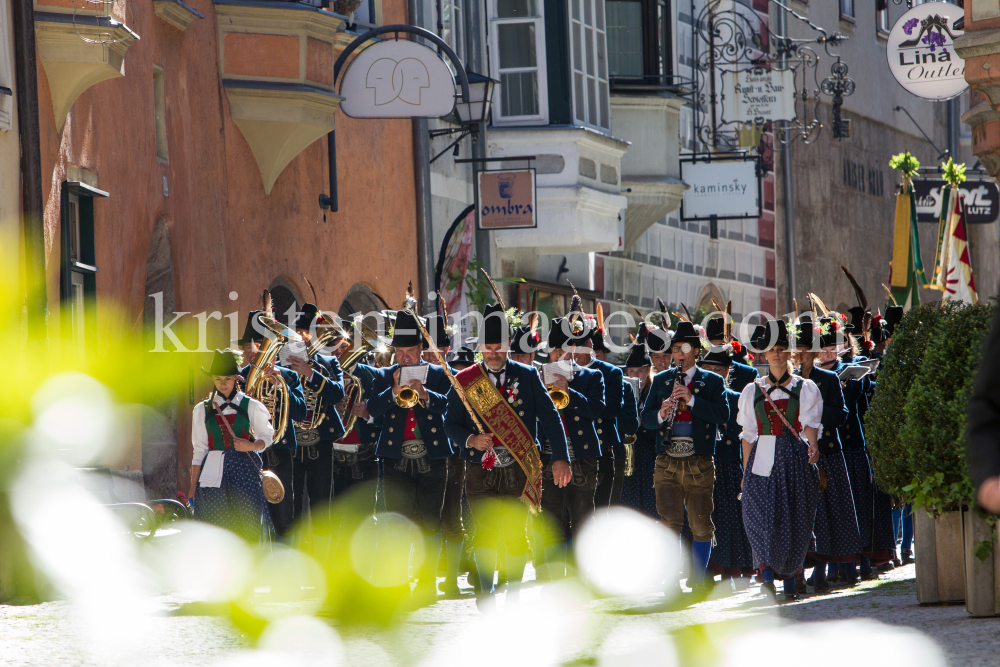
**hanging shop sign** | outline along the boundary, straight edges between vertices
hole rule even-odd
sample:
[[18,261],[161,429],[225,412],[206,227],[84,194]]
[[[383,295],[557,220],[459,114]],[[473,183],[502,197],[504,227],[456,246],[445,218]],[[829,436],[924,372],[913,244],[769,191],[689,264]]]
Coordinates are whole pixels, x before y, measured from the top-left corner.
[[952,98],[962,93],[968,86],[964,76],[964,61],[955,51],[954,40],[965,33],[952,27],[955,22],[964,16],[964,10],[957,5],[939,2],[916,5],[900,17],[891,29],[887,43],[887,55],[889,67],[896,80],[911,94],[928,100],[943,100]]
[[[994,181],[967,181],[959,185],[966,209],[968,224],[989,224],[997,221],[1000,216],[1000,187]],[[918,222],[939,223],[942,195],[947,184],[944,180],[934,179],[913,179]]]
[[725,122],[762,123],[770,121],[790,121],[796,119],[794,69],[780,70],[753,68],[747,70],[721,72]]
[[480,229],[513,229],[537,227],[537,212],[535,168],[504,171],[478,171],[478,190],[479,194],[478,215]]
[[339,107],[346,115],[355,118],[406,118],[421,117],[434,118],[446,116],[454,109],[456,90],[454,76],[445,62],[435,50],[414,41],[392,39],[373,43],[351,61],[343,75],[340,92],[344,98]]
[[680,161],[681,180],[690,186],[683,194],[681,216],[684,221],[723,219],[756,218],[761,217],[761,182],[759,176],[759,157],[740,153],[733,154],[714,153],[710,154],[696,154]]

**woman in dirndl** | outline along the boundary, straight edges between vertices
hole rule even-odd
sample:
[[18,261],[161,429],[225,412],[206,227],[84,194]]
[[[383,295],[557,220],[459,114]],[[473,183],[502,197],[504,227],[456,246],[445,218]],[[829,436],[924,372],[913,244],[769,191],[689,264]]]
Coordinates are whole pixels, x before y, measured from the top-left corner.
[[[631,475],[624,477],[621,504],[636,510],[655,520],[659,520],[653,483],[656,455],[656,442],[657,432],[643,428],[640,421],[635,434],[636,440],[632,447],[632,466]],[[652,362],[646,346],[647,331],[645,323],[640,323],[636,343],[632,346],[623,371],[629,376],[640,380],[640,394],[637,398],[639,408],[644,404],[651,385],[652,375]]]
[[745,529],[752,549],[754,567],[761,572],[762,592],[775,600],[774,579],[791,579],[794,593],[794,576],[801,571],[811,544],[819,496],[817,463],[819,456],[817,441],[823,406],[819,390],[813,382],[791,374],[789,344],[785,321],[771,320],[766,323],[761,336],[750,343],[755,349],[762,350],[769,367],[768,374],[745,387],[738,402],[744,465],[742,506]]
[[210,370],[205,372],[212,377],[216,389],[208,399],[194,406],[192,421],[192,443],[191,484],[189,498],[193,498],[196,519],[227,529],[253,545],[268,546],[275,531],[262,488],[260,470],[262,464],[259,453],[271,444],[274,431],[267,408],[263,404],[240,391],[237,381],[239,372],[234,354],[228,349],[223,351],[216,350]]

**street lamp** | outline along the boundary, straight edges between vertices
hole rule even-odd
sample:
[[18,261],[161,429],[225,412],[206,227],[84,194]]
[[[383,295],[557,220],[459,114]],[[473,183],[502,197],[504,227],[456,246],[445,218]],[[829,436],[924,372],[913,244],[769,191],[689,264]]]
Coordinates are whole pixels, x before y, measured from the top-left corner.
[[430,138],[452,135],[459,132],[458,137],[442,151],[433,157],[430,162],[435,161],[450,149],[455,148],[455,155],[458,155],[458,145],[464,137],[472,135],[473,143],[477,143],[480,124],[486,124],[489,119],[494,89],[498,82],[486,76],[466,70],[469,86],[469,102],[458,98],[452,115],[460,127],[453,128],[430,130]]

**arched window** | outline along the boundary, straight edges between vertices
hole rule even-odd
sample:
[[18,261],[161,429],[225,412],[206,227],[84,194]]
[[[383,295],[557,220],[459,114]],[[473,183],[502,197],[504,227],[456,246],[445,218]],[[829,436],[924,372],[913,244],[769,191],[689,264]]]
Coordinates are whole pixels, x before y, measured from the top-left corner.
[[303,302],[297,295],[294,286],[286,279],[279,277],[273,280],[269,289],[272,301],[272,307],[275,319],[293,328],[295,320]]

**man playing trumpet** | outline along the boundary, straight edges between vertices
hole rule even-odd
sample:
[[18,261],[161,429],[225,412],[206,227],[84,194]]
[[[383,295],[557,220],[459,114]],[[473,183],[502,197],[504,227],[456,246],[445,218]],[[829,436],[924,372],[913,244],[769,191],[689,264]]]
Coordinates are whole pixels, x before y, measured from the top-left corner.
[[[422,362],[423,340],[414,314],[407,310],[399,310],[396,315],[391,344],[395,351],[396,365],[374,370],[372,397],[367,400],[367,409],[373,418],[383,420],[375,455],[382,461],[387,511],[401,514],[415,521],[424,533],[425,559],[418,576],[418,597],[432,601],[436,596],[436,573],[441,547],[441,517],[448,477],[448,460],[453,452],[445,431],[443,417],[447,410],[451,386],[441,366]],[[419,365],[427,367],[426,382],[401,380],[404,368]]]

